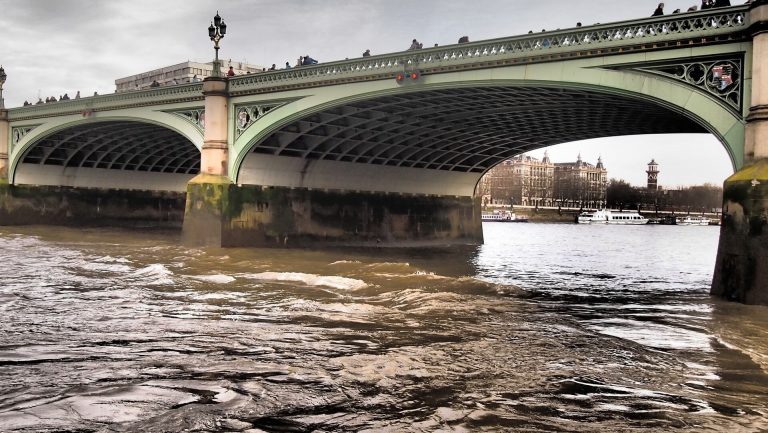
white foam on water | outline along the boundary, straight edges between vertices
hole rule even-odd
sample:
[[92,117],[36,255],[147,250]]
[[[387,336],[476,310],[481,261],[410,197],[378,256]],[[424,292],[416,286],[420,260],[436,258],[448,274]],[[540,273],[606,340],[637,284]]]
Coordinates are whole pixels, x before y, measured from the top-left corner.
[[588,327],[600,333],[632,341],[650,347],[662,349],[691,350],[698,350],[704,352],[713,352],[710,342],[710,336],[704,333],[672,326],[625,319],[614,318],[607,320],[596,320],[588,321]]
[[104,272],[125,273],[130,272],[133,268],[125,264],[114,263],[106,262],[102,262],[98,261],[92,262],[87,262],[82,264],[80,268],[88,271],[99,272]]
[[158,285],[173,284],[174,282],[172,278],[173,272],[168,269],[162,264],[152,264],[137,270],[129,277],[144,280],[150,280],[148,281],[142,281],[143,284],[152,285]]
[[131,261],[125,258],[114,257],[107,255],[93,260],[94,262],[105,263],[131,263]]
[[308,286],[319,286],[328,287],[341,290],[358,290],[368,287],[368,284],[361,280],[337,276],[324,276],[313,274],[286,272],[264,272],[255,274],[243,274],[242,277],[255,280],[267,281],[290,282],[294,282],[301,283]]
[[189,276],[185,276],[188,278],[204,282],[212,283],[217,284],[227,284],[236,281],[236,278],[232,277],[232,276],[220,274],[214,275],[207,275]]
[[366,267],[375,270],[382,272],[386,271],[393,272],[395,271],[408,272],[410,271],[410,263],[404,262],[381,262],[379,263],[373,263],[366,265]]
[[329,264],[330,265],[350,264],[360,264],[361,262],[357,260],[339,260],[341,261],[336,261]]

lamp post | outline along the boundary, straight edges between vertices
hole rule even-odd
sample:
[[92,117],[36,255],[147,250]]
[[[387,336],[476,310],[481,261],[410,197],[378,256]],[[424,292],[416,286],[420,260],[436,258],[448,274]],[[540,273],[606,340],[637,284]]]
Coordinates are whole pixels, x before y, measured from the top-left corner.
[[2,88],[6,80],[7,76],[2,66],[0,64],[0,109],[4,109],[4,101],[2,93]]
[[218,52],[220,47],[219,44],[220,40],[224,38],[227,26],[217,12],[211,24],[208,29],[208,34],[210,38],[214,43],[215,54],[215,58],[213,66],[212,77],[220,77],[221,73],[219,65],[219,61]]

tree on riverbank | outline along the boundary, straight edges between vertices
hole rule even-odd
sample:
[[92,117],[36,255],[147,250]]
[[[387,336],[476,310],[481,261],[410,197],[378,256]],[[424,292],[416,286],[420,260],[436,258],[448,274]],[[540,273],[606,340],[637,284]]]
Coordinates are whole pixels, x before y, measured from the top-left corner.
[[639,206],[645,209],[655,209],[661,211],[690,212],[709,212],[722,207],[722,188],[716,185],[708,184],[687,187],[674,190],[649,190],[644,187],[634,187],[622,179],[610,179],[606,193],[607,204],[609,208],[620,209],[635,209]]
[[642,203],[642,195],[638,188],[632,186],[624,180],[614,178],[609,181],[606,192],[606,199],[608,208],[623,209],[631,209],[636,208],[638,204]]

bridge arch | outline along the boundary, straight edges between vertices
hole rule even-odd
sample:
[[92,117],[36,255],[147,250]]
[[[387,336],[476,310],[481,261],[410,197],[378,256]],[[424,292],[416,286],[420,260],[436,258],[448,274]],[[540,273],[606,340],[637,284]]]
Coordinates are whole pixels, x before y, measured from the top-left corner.
[[17,143],[13,150],[8,180],[15,184],[52,185],[63,186],[175,191],[184,191],[188,181],[200,172],[200,150],[203,141],[202,132],[191,124],[166,113],[161,113],[161,118],[149,119],[127,115],[106,116],[93,119],[72,118],[62,119],[34,128]]
[[312,94],[296,94],[297,100],[274,110],[253,125],[235,141],[230,171],[237,183],[327,189],[347,189],[354,184],[361,190],[374,191],[471,196],[482,174],[503,160],[520,153],[571,141],[611,136],[666,133],[712,133],[723,144],[735,169],[743,165],[744,121],[734,110],[694,88],[675,81],[633,71],[608,68],[604,58],[568,61],[559,66],[540,64],[424,76],[422,82],[399,86],[392,80],[315,89]]

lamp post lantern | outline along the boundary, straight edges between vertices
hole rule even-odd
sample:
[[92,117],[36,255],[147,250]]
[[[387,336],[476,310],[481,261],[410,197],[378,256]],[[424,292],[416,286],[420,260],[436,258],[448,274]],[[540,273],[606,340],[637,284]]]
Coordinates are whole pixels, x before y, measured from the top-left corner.
[[211,24],[208,29],[208,34],[210,38],[214,43],[215,54],[215,58],[213,66],[212,77],[220,77],[221,73],[219,65],[219,61],[218,52],[220,47],[219,42],[225,37],[227,26],[223,20],[219,15],[218,10]]
[[4,101],[2,93],[2,89],[7,77],[7,75],[4,70],[1,64],[0,67],[0,109],[4,109]]

